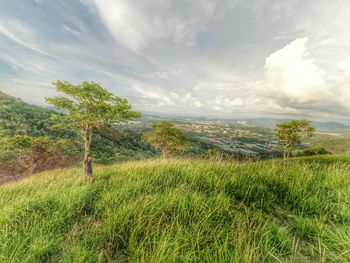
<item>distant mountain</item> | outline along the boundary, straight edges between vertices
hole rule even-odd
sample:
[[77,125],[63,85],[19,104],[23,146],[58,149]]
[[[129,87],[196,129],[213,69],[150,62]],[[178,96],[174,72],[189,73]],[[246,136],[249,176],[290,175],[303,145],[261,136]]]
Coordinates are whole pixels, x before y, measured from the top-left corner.
[[[350,134],[350,125],[342,124],[344,123],[334,122],[326,122],[312,121],[312,126],[316,128],[317,131],[322,132],[343,133]],[[247,126],[253,126],[264,127],[272,129],[275,128],[276,124],[282,122],[290,121],[290,119],[284,119],[262,118],[255,118],[253,119],[237,120],[237,124],[241,124],[242,126],[242,123]]]
[[312,123],[315,128],[326,129],[350,129],[350,125],[348,125],[336,122],[312,122]]

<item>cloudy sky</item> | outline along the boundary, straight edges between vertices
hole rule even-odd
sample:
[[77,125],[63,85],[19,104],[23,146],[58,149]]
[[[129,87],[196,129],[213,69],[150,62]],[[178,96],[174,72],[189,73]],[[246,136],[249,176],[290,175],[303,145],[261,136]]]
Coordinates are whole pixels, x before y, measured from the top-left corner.
[[195,0],[0,0],[0,90],[35,104],[45,104],[45,98],[55,94],[52,82],[56,80],[64,80],[77,84],[84,80],[97,81],[111,91],[127,99],[139,110],[146,112],[162,112],[166,113],[231,117],[246,117],[271,116],[306,117],[314,119],[347,121],[350,111],[350,0],[344,0]]

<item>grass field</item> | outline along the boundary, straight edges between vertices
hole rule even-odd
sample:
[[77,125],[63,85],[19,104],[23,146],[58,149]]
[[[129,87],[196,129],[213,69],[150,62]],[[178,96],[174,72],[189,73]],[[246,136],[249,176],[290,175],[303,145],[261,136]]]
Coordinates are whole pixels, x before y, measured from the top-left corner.
[[96,168],[96,180],[92,184],[84,180],[79,169],[75,168],[46,172],[21,181],[0,186],[0,262],[197,262],[350,262],[350,158],[325,156],[281,161],[268,161],[253,163],[217,163],[206,161],[187,161],[183,160],[134,162]]

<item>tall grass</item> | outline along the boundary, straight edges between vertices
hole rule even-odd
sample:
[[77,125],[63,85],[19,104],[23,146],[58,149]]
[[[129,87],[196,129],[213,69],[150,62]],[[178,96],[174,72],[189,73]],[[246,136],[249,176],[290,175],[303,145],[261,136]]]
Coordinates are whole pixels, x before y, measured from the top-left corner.
[[0,262],[350,262],[350,162],[347,158],[340,160],[333,157],[296,159],[289,162],[279,161],[270,161],[251,163],[237,163],[184,160],[131,162],[112,166],[99,167],[96,171],[96,179],[92,184],[84,180],[79,169],[74,168],[47,172],[19,182],[0,186]]

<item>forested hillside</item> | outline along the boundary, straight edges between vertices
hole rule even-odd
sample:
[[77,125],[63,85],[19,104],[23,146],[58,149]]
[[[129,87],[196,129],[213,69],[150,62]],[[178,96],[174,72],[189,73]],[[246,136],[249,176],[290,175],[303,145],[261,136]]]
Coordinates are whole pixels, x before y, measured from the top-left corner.
[[[76,154],[82,151],[82,141],[75,130],[65,123],[64,115],[53,110],[29,104],[6,94],[1,92],[0,95],[0,132],[3,147],[0,146],[0,156],[4,158],[4,152],[11,148],[11,151],[15,148],[20,151],[29,139],[44,137],[45,141],[55,141],[64,139]],[[95,161],[102,163],[110,163],[118,161],[133,160],[140,160],[158,155],[159,151],[155,150],[152,146],[142,141],[142,133],[149,128],[145,127],[136,127],[131,125],[129,126],[115,126],[105,127],[96,131],[93,137],[93,141],[92,148],[94,153]],[[191,157],[206,157],[209,150],[209,157],[215,153],[224,156],[229,157],[229,153],[225,153],[223,149],[209,142],[188,137],[190,147],[180,155]],[[5,154],[8,159],[10,154]],[[80,159],[76,156],[73,160]]]
[[0,136],[11,136],[14,134],[21,134],[35,137],[42,136],[64,137],[69,138],[74,137],[74,132],[68,129],[62,130],[56,130],[52,128],[55,124],[59,123],[59,116],[60,114],[54,111],[26,103],[19,99],[10,96],[1,92],[0,95]]
[[[62,167],[73,164],[80,160],[82,155],[82,141],[75,130],[65,123],[64,115],[53,110],[29,104],[18,99],[1,92],[0,98],[0,182],[6,180],[10,177],[16,177],[29,174],[56,167]],[[92,147],[95,151],[95,158],[97,162],[105,163],[126,160],[141,159],[156,155],[158,151],[141,141],[141,131],[135,131],[128,129],[116,129],[110,127],[100,130],[95,134]]]
[[338,134],[320,134],[308,140],[308,144],[312,145],[315,147],[319,147],[324,148],[328,150],[334,154],[349,155],[350,155],[350,137]]

